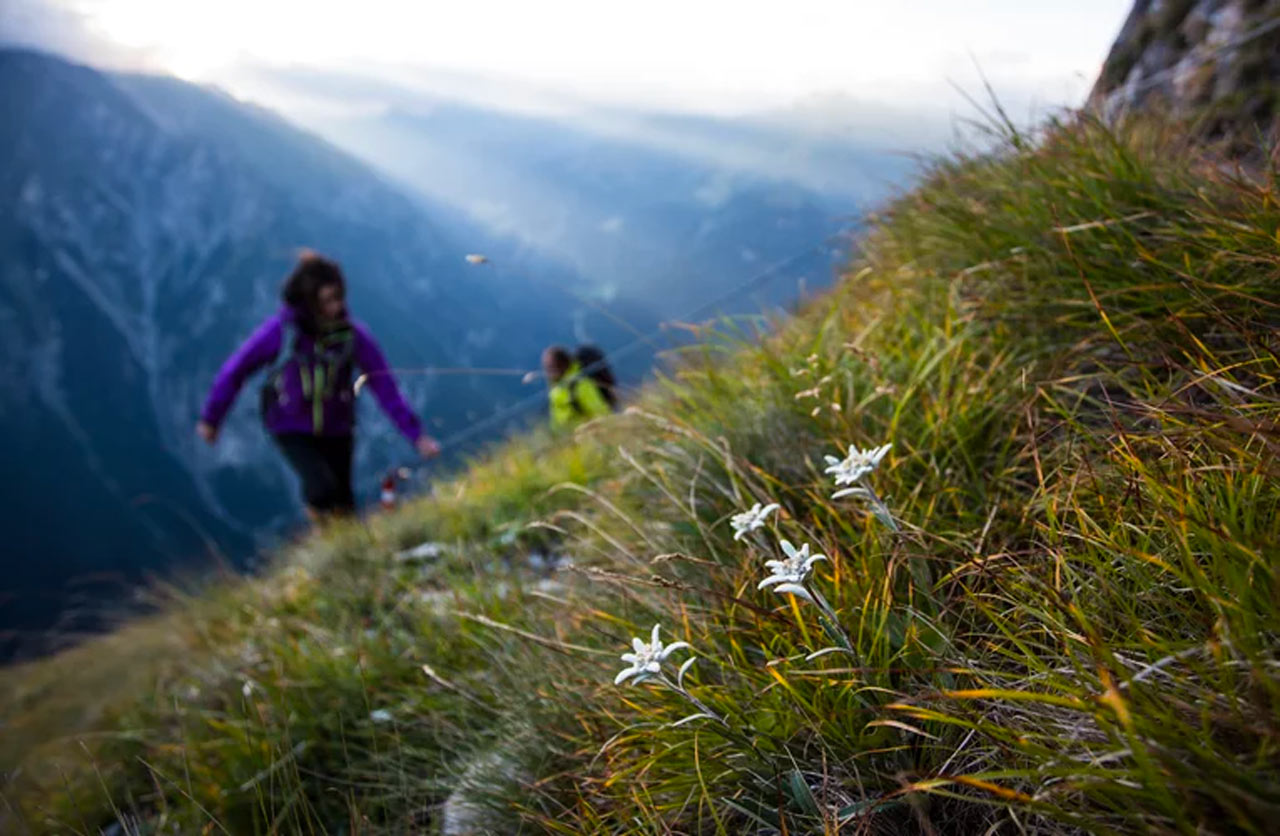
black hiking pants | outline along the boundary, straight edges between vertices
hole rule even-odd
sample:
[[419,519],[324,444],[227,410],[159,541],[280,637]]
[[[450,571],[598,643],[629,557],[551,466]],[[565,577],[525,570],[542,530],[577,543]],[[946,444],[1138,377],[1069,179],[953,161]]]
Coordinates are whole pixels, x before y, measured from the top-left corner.
[[299,478],[304,501],[314,511],[329,514],[352,514],[356,510],[352,484],[352,467],[354,440],[353,435],[335,436],[320,436],[309,434],[276,434],[275,441]]

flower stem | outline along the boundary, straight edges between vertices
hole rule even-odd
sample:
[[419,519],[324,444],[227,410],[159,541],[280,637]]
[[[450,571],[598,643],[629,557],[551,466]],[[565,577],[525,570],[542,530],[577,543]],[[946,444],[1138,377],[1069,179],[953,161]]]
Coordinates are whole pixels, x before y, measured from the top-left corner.
[[701,712],[718,723],[721,735],[731,741],[745,745],[759,758],[762,763],[770,763],[750,738],[745,735],[735,731],[723,717],[681,686],[673,682],[664,674],[659,676],[657,681],[692,704]]
[[823,625],[825,632],[844,649],[852,653],[853,651],[852,643],[844,629],[840,625],[836,614],[831,606],[820,593],[806,582],[805,587],[811,596],[819,611],[819,618]]
[[887,505],[882,501],[869,482],[864,477],[859,480],[859,486],[866,491],[868,499],[873,507],[873,514],[895,533],[901,531]]

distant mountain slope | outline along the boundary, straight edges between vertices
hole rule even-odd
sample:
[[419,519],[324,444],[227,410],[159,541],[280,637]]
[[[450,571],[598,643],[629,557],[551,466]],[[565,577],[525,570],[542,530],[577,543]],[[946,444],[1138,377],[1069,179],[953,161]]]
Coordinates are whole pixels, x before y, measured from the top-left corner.
[[[589,291],[605,298],[632,296],[669,317],[718,295],[769,264],[815,244],[909,179],[914,163],[902,156],[787,138],[780,129],[742,122],[699,118],[598,114],[592,119],[553,119],[484,109],[455,102],[414,100],[401,95],[394,106],[375,116],[327,121],[316,126],[328,137],[403,182],[471,213],[490,228],[529,240],[572,265],[589,283]],[[776,302],[794,298],[798,278],[810,286],[827,284],[839,254],[826,253],[791,267],[759,301]]]
[[[0,628],[46,624],[66,600],[63,580],[88,574],[113,583],[151,569],[209,560],[209,540],[238,558],[295,513],[294,487],[258,425],[249,394],[212,452],[197,444],[191,431],[200,400],[219,362],[277,303],[277,285],[301,246],[313,246],[339,258],[350,275],[353,310],[374,328],[394,366],[532,366],[541,345],[563,336],[581,315],[573,298],[554,289],[568,283],[565,270],[492,236],[473,235],[460,217],[437,225],[432,214],[349,157],[272,116],[202,88],[167,79],[113,78],[38,53],[0,50],[0,96],[7,125],[0,135],[0,335],[4,343],[0,413],[5,478],[0,507],[11,565],[0,595]],[[445,435],[530,390],[494,377],[406,378],[414,403]],[[365,478],[409,453],[380,414],[364,416],[366,442],[360,454]],[[466,251],[492,249],[525,259],[479,271],[462,260]],[[616,326],[602,325],[596,332],[608,343]]]

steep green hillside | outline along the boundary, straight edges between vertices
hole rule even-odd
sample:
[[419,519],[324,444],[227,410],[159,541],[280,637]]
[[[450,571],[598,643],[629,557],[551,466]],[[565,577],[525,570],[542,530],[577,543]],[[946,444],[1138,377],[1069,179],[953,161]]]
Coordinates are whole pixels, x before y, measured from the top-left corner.
[[[118,818],[128,833],[386,832],[601,833],[1265,833],[1280,813],[1280,578],[1280,220],[1275,174],[1241,176],[1180,144],[1178,128],[1107,129],[1070,123],[1033,138],[1007,132],[997,152],[951,159],[878,219],[862,256],[836,290],[766,337],[717,326],[626,414],[584,429],[575,439],[519,438],[402,513],[331,531],[284,554],[273,575],[175,597],[172,612],[27,668],[6,671],[0,763],[10,774],[4,815],[17,830],[93,833]],[[636,635],[647,642],[656,623],[663,642],[685,641],[646,682],[615,684]],[[891,443],[893,448],[841,499],[825,458]],[[763,587],[784,539],[828,558]],[[736,541],[731,515],[771,501],[782,507]],[[407,562],[396,552],[427,539],[443,544],[442,556]],[[548,576],[530,567],[529,555],[569,555],[573,564]]]

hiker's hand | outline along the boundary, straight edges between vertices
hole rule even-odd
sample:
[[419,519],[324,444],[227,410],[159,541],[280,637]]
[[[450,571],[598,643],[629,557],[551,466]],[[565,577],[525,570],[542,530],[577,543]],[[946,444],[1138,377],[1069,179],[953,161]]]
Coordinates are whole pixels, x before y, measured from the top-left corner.
[[428,459],[439,455],[441,449],[439,443],[431,437],[426,435],[421,435],[415,443],[416,450],[423,458]]
[[207,443],[211,445],[216,442],[218,435],[218,428],[204,420],[198,422],[196,429],[197,435]]

